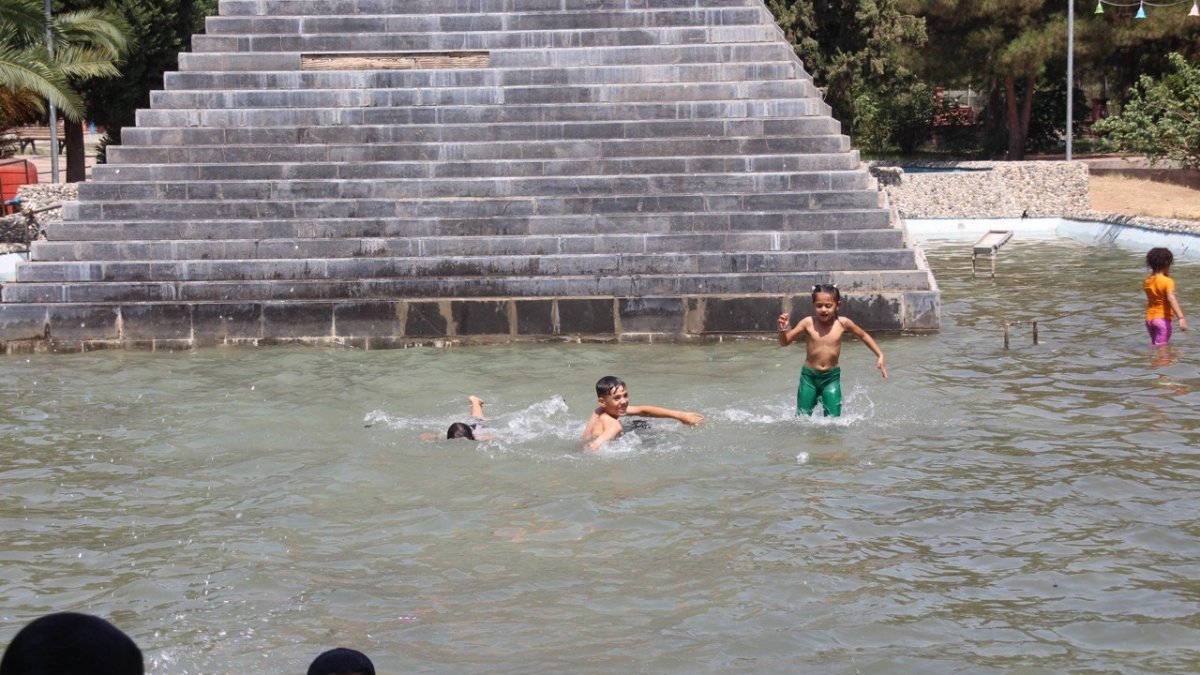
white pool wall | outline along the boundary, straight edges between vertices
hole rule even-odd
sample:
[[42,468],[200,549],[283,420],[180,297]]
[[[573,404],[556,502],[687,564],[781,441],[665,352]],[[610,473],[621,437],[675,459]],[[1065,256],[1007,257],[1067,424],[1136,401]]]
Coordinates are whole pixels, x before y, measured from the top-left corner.
[[912,218],[904,220],[909,235],[919,242],[931,239],[976,239],[989,230],[1007,230],[1025,239],[1065,237],[1089,244],[1100,245],[1114,245],[1133,250],[1144,250],[1154,247],[1167,247],[1178,257],[1200,259],[1200,233],[1175,232],[1149,229],[1108,222],[1049,217],[1045,218]]

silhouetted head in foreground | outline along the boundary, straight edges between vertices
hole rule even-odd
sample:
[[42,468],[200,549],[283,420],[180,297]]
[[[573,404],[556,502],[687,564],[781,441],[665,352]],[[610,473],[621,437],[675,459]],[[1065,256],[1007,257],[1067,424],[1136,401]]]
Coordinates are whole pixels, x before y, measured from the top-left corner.
[[362,653],[348,648],[335,648],[322,653],[312,662],[307,671],[307,675],[375,675],[375,669],[370,659]]
[[144,675],[143,654],[132,639],[107,621],[98,617],[75,613],[55,613],[38,618],[21,629],[8,646],[0,663],[0,675]]

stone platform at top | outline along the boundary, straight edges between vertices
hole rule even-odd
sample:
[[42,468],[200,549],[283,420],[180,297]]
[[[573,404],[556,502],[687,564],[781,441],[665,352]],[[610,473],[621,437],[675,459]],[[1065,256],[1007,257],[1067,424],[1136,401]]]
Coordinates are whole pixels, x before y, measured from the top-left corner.
[[88,183],[2,293],[0,337],[7,349],[75,349],[115,345],[177,348],[220,343],[307,342],[389,347],[436,339],[485,340],[556,336],[655,340],[773,331],[778,312],[807,312],[807,291],[814,282],[837,282],[848,296],[846,309],[872,329],[938,327],[937,286],[761,0],[224,0],[165,82]]

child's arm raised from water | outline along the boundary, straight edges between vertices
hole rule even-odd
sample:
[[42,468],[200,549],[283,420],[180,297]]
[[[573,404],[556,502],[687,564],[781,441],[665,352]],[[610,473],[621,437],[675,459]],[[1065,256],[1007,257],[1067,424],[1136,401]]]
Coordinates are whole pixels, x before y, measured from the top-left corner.
[[686,425],[691,426],[697,425],[704,421],[703,415],[693,412],[679,411],[653,406],[629,406],[626,414],[636,416],[674,419]]
[[1175,293],[1171,291],[1167,291],[1166,296],[1169,304],[1174,314],[1178,320],[1181,331],[1187,331],[1188,329],[1187,323],[1180,306]]
[[872,337],[864,330],[847,317],[840,317],[839,319],[842,323],[844,328],[848,329],[860,339],[877,357],[877,367],[880,371],[884,379],[888,379],[885,363],[884,355]]
[[803,332],[803,327],[806,322],[811,322],[811,317],[806,317],[797,323],[797,325],[789,330],[790,320],[789,314],[784,313],[779,316],[778,321],[779,340],[780,346],[789,346],[795,339],[799,335]]

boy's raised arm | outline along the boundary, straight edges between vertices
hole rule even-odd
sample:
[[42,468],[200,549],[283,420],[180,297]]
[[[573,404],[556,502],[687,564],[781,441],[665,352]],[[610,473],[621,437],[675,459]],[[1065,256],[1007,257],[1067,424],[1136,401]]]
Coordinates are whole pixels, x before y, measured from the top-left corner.
[[703,415],[693,412],[679,411],[653,406],[629,406],[626,415],[674,419],[684,424],[691,426],[697,425],[704,421]]
[[789,346],[803,330],[802,326],[809,317],[800,320],[794,328],[790,328],[790,314],[784,313],[778,317],[778,334],[780,346]]

